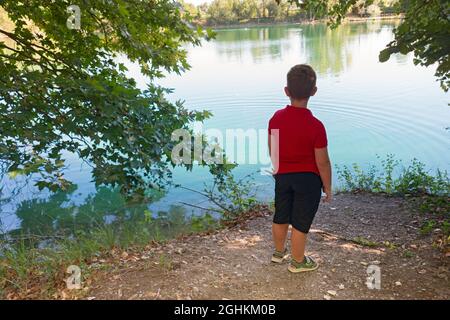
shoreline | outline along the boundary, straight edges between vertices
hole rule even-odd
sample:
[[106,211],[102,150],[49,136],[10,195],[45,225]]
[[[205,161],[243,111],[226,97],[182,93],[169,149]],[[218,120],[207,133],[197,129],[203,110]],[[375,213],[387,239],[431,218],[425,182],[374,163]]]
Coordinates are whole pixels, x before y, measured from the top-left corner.
[[[291,274],[286,270],[287,264],[276,264],[269,262],[272,251],[271,229],[272,211],[267,210],[258,215],[241,220],[239,224],[206,234],[183,237],[149,247],[142,251],[131,252],[106,262],[107,267],[97,266],[85,295],[76,298],[91,300],[203,300],[292,299],[296,300],[413,299],[449,299],[450,292],[444,279],[448,278],[448,260],[435,246],[436,234],[421,235],[417,230],[426,218],[417,212],[411,211],[405,198],[362,193],[358,194],[336,194],[334,204],[321,204],[309,237],[308,252],[319,261],[320,269],[301,276]],[[379,265],[383,273],[383,290],[368,290],[366,274],[369,265]],[[273,291],[273,283],[277,283],[279,290]]]
[[[255,22],[245,23],[237,23],[222,25],[212,25],[201,24],[199,25],[205,28],[210,28],[213,30],[236,29],[248,28],[263,27],[279,26],[298,25],[310,25],[327,23],[328,19],[318,19],[316,20],[290,21],[276,21],[256,23]],[[347,17],[342,20],[341,24],[366,22],[375,21],[403,20],[403,15],[401,14],[399,15],[390,15],[371,17],[357,17],[351,16]]]
[[[219,299],[223,298],[244,300],[250,297],[244,292],[252,292],[260,299],[276,298],[267,294],[265,277],[283,277],[283,299],[323,299],[329,289],[345,284],[346,291],[340,291],[340,299],[353,299],[360,296],[366,299],[424,299],[447,299],[450,292],[432,275],[447,276],[448,271],[441,271],[448,266],[448,251],[441,232],[436,232],[437,224],[428,230],[423,228],[430,217],[424,215],[415,199],[370,192],[343,191],[336,193],[332,204],[321,203],[311,234],[310,246],[314,255],[320,257],[322,268],[305,288],[303,296],[299,296],[297,288],[287,270],[276,270],[269,261],[271,250],[271,226],[273,207],[263,204],[244,213],[235,219],[213,228],[195,232],[182,233],[170,239],[149,241],[142,246],[134,245],[124,248],[115,246],[78,259],[63,261],[52,274],[53,283],[44,290],[40,284],[48,280],[44,274],[34,273],[40,269],[30,264],[29,282],[26,291],[7,285],[0,292],[0,298],[8,300],[27,299],[109,299]],[[371,260],[383,265],[385,280],[392,285],[383,292],[374,296],[362,286],[358,288],[352,284],[364,282],[355,275],[363,271]],[[65,287],[65,274],[60,271],[70,264],[79,265],[83,273],[82,287],[78,290],[71,290]],[[399,281],[407,286],[407,279],[414,277],[413,286],[417,283],[427,287],[427,291],[414,291],[412,286],[402,294],[395,289],[399,286],[394,282]],[[348,265],[345,275],[337,278],[333,265],[337,262]],[[254,281],[247,283],[240,282],[245,272],[249,269]],[[409,264],[411,270],[404,273],[395,272],[399,264]],[[416,260],[431,262],[425,267],[417,267]],[[329,251],[337,249],[342,249],[337,251],[329,258]],[[194,282],[186,275],[194,275]],[[9,285],[18,279],[11,278]],[[232,279],[231,284],[223,279]],[[217,252],[221,258],[217,261]],[[104,281],[109,278],[115,281]],[[247,290],[240,290],[244,286]]]

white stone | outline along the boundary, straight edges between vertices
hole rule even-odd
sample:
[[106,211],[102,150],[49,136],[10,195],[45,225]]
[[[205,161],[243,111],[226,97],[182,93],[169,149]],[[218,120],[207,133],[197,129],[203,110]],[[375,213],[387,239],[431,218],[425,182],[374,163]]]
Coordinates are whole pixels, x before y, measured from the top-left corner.
[[337,292],[334,290],[328,290],[327,293],[328,295],[335,296],[337,295]]

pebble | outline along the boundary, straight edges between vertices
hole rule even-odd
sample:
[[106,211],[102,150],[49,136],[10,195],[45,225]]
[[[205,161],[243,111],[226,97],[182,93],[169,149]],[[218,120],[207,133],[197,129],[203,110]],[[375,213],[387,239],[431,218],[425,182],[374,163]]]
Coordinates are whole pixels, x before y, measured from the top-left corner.
[[328,295],[324,295],[323,299],[324,298],[326,300],[331,300],[331,297]]
[[339,284],[338,289],[339,287],[339,291],[340,290],[346,289],[345,288],[344,284]]
[[327,294],[331,296],[336,296],[337,294],[338,293],[334,290],[329,290],[328,289]]
[[400,286],[403,284],[399,281],[396,281],[395,284],[396,286]]

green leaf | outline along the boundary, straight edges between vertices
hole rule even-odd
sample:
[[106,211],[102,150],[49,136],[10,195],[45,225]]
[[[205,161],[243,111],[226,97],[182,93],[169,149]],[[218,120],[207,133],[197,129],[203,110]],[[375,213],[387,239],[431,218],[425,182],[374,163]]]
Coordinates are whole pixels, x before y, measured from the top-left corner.
[[380,62],[384,62],[388,61],[391,55],[391,50],[388,48],[387,48],[383,50],[379,53],[379,60]]

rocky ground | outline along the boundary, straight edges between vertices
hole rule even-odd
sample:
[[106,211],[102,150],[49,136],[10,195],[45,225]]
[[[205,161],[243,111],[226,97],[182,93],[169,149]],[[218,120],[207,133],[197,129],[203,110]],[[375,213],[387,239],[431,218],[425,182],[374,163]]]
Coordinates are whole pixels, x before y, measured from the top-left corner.
[[[206,235],[194,235],[170,241],[162,245],[149,246],[144,252],[122,254],[121,259],[106,272],[98,271],[93,278],[86,299],[332,299],[450,299],[449,258],[433,246],[433,234],[426,236],[421,235],[419,230],[423,216],[410,210],[404,199],[372,195],[338,194],[331,204],[322,204],[310,233],[308,251],[320,264],[318,271],[296,274],[287,272],[287,263],[278,265],[270,262],[272,252],[271,231],[271,213],[267,212],[242,224]],[[380,289],[368,289],[367,284],[367,269],[370,265],[378,267],[381,275]]]

